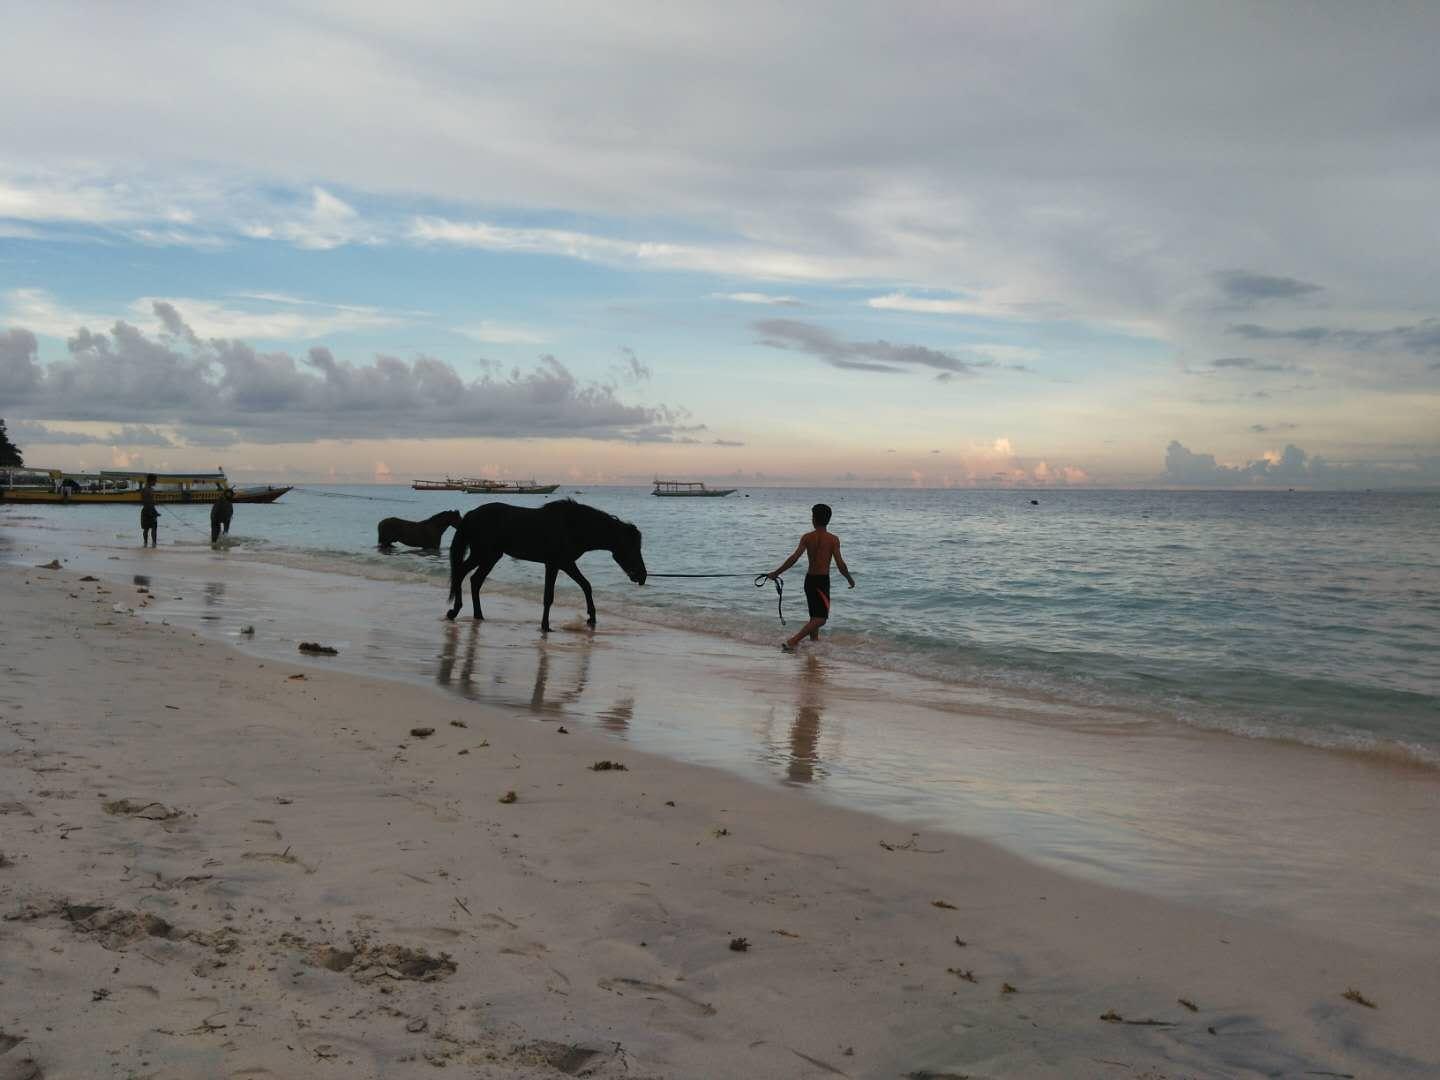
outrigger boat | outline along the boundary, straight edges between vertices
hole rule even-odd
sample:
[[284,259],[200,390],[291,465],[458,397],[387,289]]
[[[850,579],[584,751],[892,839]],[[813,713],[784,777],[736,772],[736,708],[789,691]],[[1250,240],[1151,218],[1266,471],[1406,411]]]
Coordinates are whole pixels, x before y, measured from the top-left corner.
[[559,484],[542,485],[537,483],[532,479],[529,483],[482,480],[476,481],[463,489],[467,494],[550,494],[557,490]]
[[469,494],[550,494],[557,490],[559,484],[541,485],[532,480],[528,484],[517,482],[510,482],[481,478],[452,478],[448,476],[443,480],[413,480],[412,489],[422,491],[462,491]]
[[18,467],[0,470],[0,503],[56,504],[62,505],[117,504],[141,504],[143,486],[148,476],[155,476],[154,501],[158,504],[193,503],[213,503],[228,491],[233,501],[239,503],[271,503],[291,490],[292,486],[233,486],[223,472],[187,473],[102,470],[96,473],[73,473],[58,469]]
[[652,495],[663,497],[723,497],[733,493],[737,489],[710,489],[702,482],[693,482],[662,480],[655,478]]
[[417,479],[412,482],[412,489],[419,491],[464,491],[470,486],[481,482],[471,478],[452,478],[447,475],[444,480],[429,480]]

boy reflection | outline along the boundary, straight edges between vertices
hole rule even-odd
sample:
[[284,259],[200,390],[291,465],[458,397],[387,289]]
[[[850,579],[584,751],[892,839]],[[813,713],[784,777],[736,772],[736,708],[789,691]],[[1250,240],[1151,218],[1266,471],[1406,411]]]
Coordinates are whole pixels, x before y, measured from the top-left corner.
[[814,654],[806,654],[800,677],[796,713],[789,732],[789,755],[787,765],[787,780],[798,783],[808,783],[813,781],[816,768],[819,764],[818,745],[823,704],[823,671],[819,660]]

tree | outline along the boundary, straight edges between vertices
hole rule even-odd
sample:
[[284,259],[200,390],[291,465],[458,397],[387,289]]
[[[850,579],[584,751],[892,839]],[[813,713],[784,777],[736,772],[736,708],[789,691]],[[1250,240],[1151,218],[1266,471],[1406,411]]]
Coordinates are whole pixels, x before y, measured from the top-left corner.
[[4,420],[0,417],[0,466],[24,466],[20,449],[11,442],[8,437]]

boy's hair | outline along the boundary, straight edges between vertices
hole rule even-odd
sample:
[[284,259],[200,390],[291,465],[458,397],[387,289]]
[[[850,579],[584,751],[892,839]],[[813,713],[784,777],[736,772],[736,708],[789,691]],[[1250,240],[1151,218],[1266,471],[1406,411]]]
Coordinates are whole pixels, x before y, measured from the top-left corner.
[[817,503],[812,508],[812,519],[815,524],[820,527],[827,526],[832,516],[832,511],[831,507],[823,503]]

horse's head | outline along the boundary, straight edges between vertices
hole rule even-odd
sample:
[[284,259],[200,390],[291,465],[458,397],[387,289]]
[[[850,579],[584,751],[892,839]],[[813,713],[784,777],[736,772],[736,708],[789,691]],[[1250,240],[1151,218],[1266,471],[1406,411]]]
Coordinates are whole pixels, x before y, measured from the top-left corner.
[[452,527],[458,530],[462,527],[462,516],[458,510],[449,510],[437,515],[438,522],[447,529]]
[[622,522],[612,554],[616,562],[631,580],[638,585],[644,585],[647,574],[641,551],[642,537],[641,532],[635,525]]

